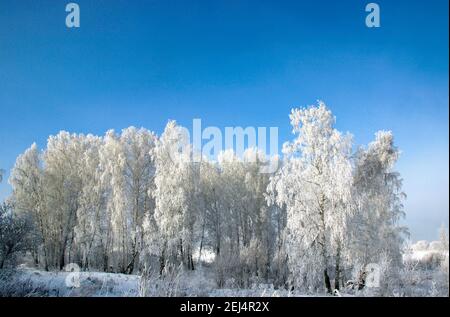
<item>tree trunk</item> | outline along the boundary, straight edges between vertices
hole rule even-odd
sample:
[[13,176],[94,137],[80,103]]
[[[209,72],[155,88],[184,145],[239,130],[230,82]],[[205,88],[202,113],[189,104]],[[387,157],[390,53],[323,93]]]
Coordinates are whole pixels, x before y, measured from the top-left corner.
[[338,290],[340,289],[340,252],[341,254],[340,242],[338,245],[336,258],[335,275],[335,284],[334,288]]
[[324,271],[324,278],[325,286],[327,290],[327,292],[331,294],[332,292],[331,288],[331,284],[329,276],[327,270],[327,268],[325,268]]
[[340,269],[339,262],[336,263],[335,274],[335,289],[339,290],[340,288]]
[[67,242],[67,238],[64,238],[64,240],[60,251],[59,268],[60,270],[64,270],[63,269],[65,265],[65,254]]
[[106,250],[103,256],[103,266],[104,272],[107,272],[108,270],[108,256],[106,252]]
[[184,257],[183,242],[181,238],[179,242],[179,246],[181,257],[181,261],[184,265],[185,263]]
[[160,263],[160,268],[159,272],[161,276],[163,272],[165,267],[165,244],[161,253],[159,261]]
[[200,242],[199,251],[198,262],[199,264],[201,260],[201,256],[203,245],[204,236],[205,230],[205,219],[203,222],[202,229],[202,233]]
[[135,261],[136,258],[139,252],[137,251],[135,251],[132,256],[132,258],[128,265],[127,266],[125,272],[127,274],[132,274],[134,269]]
[[191,269],[194,270],[195,269],[193,260],[193,256],[191,255],[190,255]]
[[0,262],[0,269],[3,269],[4,264],[6,260],[10,253],[11,249],[9,246],[7,250],[5,253]]

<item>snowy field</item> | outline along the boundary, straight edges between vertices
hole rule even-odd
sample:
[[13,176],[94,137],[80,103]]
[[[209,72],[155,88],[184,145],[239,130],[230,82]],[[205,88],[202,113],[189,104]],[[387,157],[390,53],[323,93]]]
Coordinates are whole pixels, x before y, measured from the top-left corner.
[[9,271],[3,272],[1,281],[2,285],[1,290],[3,296],[27,296],[72,297],[96,297],[138,296],[139,276],[131,275],[109,273],[89,272],[80,272],[79,278],[80,282],[79,288],[75,286],[69,272],[50,272],[28,269],[20,269],[15,272]]
[[[262,284],[250,289],[240,289],[216,288],[213,281],[204,276],[206,270],[201,270],[182,277],[171,290],[160,286],[160,292],[156,293],[154,289],[143,289],[142,276],[97,272],[80,272],[77,278],[72,278],[73,273],[65,272],[51,272],[29,269],[20,269],[16,271],[2,271],[0,279],[0,296],[53,297],[129,297],[154,296],[190,296],[235,297],[300,297],[309,295],[283,290],[276,290],[270,285]],[[79,278],[79,287],[75,286],[73,281]]]
[[[209,261],[213,261],[210,255],[205,258],[205,266],[200,266],[194,271],[185,271],[167,275],[163,278],[151,274],[139,275],[97,272],[49,272],[20,266],[15,270],[0,270],[0,296],[41,297],[123,297],[180,296],[193,297],[197,296],[236,297],[293,297],[316,296],[331,296],[324,293],[305,293],[274,288],[271,284],[258,283],[247,289],[231,288],[218,288],[215,281],[215,273]],[[419,241],[408,248],[404,255],[404,263],[399,279],[401,287],[394,290],[391,296],[448,296],[448,252],[441,252],[436,242]],[[347,287],[339,292],[335,292],[333,296],[380,296],[380,290],[375,288],[358,291]],[[447,266],[443,265],[438,260],[446,257]]]
[[[95,272],[80,272],[77,276],[69,272],[49,272],[23,268],[16,271],[3,271],[1,275],[0,296],[20,296],[81,297],[116,297],[159,296],[273,296],[291,296],[295,295],[286,291],[279,291],[265,285],[254,289],[245,290],[229,289],[216,289],[213,280],[208,276],[210,272],[205,268],[185,275],[175,280],[160,283],[158,293],[156,293],[154,287],[158,288],[158,282],[154,283],[146,289],[142,276],[111,273]],[[167,289],[167,285],[172,285],[171,289]]]

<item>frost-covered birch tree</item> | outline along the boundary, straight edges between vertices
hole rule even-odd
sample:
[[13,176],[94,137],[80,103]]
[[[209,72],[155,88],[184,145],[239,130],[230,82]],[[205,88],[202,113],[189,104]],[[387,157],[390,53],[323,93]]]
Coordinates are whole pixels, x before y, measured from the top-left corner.
[[20,214],[30,216],[37,231],[32,250],[34,261],[38,264],[42,263],[43,267],[48,270],[50,265],[48,256],[50,244],[49,223],[50,219],[45,205],[44,180],[43,171],[41,161],[41,155],[35,142],[25,152],[17,157],[14,167],[13,167],[9,181],[12,187],[12,198],[15,202],[16,211]]
[[406,197],[402,190],[402,180],[399,173],[394,170],[394,166],[399,156],[399,152],[393,141],[393,134],[388,131],[378,131],[375,136],[375,140],[368,145],[367,149],[360,148],[355,155],[355,162],[353,186],[353,198],[355,212],[348,225],[350,235],[348,250],[351,254],[353,265],[363,268],[370,263],[379,263],[384,259],[389,261],[393,267],[401,265],[401,250],[404,237],[408,234],[407,229],[398,223],[404,217],[403,202]]
[[81,168],[79,172],[82,180],[82,188],[79,200],[79,207],[77,210],[77,221],[75,227],[75,237],[74,242],[78,255],[77,261],[82,269],[100,269],[107,270],[107,252],[104,239],[104,235],[109,231],[109,227],[105,222],[108,218],[106,214],[106,187],[101,183],[102,170],[100,162],[100,150],[103,145],[103,138],[91,135],[87,135],[84,140],[85,144],[81,159]]
[[327,291],[331,293],[330,269],[335,258],[338,272],[340,251],[342,242],[345,237],[346,227],[346,221],[351,212],[348,203],[350,197],[351,179],[351,165],[350,161],[351,145],[351,137],[341,133],[334,128],[335,119],[324,103],[320,102],[318,106],[312,106],[302,109],[293,109],[290,116],[293,132],[298,136],[293,141],[284,145],[285,161],[278,173],[273,177],[269,186],[269,202],[287,207],[287,245],[289,260],[289,266],[292,273],[292,281],[295,286],[305,286],[310,289],[317,289],[321,280]]
[[183,147],[189,148],[189,144],[186,140],[184,130],[173,121],[169,121],[163,133],[157,142],[154,154],[156,167],[154,196],[156,208],[154,217],[163,240],[161,248],[160,261],[160,271],[162,271],[166,263],[177,264],[182,263],[193,270],[194,229],[197,218],[197,210],[195,205],[197,198],[196,191],[198,178],[194,164],[190,159],[191,151]]
[[146,215],[154,212],[154,201],[151,193],[154,185],[154,177],[155,171],[152,153],[156,143],[156,136],[148,130],[131,127],[126,129],[119,135],[112,131],[107,132],[101,154],[101,162],[104,172],[102,178],[108,189],[109,197],[107,207],[111,225],[111,237],[107,238],[111,240],[112,251],[116,256],[113,265],[117,270],[126,273],[132,273],[139,258],[143,236],[143,222]]

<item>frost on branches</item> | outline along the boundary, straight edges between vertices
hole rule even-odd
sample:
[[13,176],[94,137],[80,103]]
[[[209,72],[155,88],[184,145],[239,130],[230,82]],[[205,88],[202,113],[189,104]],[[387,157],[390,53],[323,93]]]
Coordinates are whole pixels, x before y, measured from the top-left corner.
[[[103,136],[72,134],[64,131],[49,137],[46,148],[41,151],[34,144],[17,158],[9,180],[14,190],[7,204],[14,214],[10,221],[17,218],[17,250],[37,268],[48,270],[62,270],[70,263],[75,263],[84,271],[94,271],[137,274],[175,283],[182,272],[204,272],[216,288],[252,288],[258,285],[267,285],[288,292],[325,294],[338,290],[363,291],[369,287],[369,268],[376,264],[380,269],[380,283],[376,287],[378,295],[394,295],[402,285],[404,272],[403,248],[407,230],[399,225],[403,213],[402,179],[394,168],[399,155],[391,131],[376,132],[374,141],[355,150],[351,135],[338,131],[335,127],[335,118],[323,102],[316,106],[292,110],[290,117],[294,138],[283,146],[283,157],[268,157],[256,148],[250,148],[240,157],[231,149],[224,150],[215,160],[205,157],[193,160],[194,150],[186,141],[185,129],[173,121],[169,121],[162,135],[132,127],[119,132],[109,131]],[[278,170],[271,174],[259,172],[268,160],[278,160]],[[1,263],[13,265],[12,257],[3,251]],[[5,237],[2,219],[0,237]],[[29,241],[25,249],[22,241]]]
[[284,145],[285,160],[282,169],[272,178],[268,189],[271,201],[286,208],[287,214],[287,251],[293,285],[314,289],[323,285],[330,294],[332,289],[330,278],[330,270],[334,265],[335,288],[339,289],[341,260],[347,231],[347,221],[353,213],[351,206],[352,168],[350,159],[351,149],[351,136],[342,134],[333,127],[335,119],[323,103],[318,106],[305,109],[294,109],[290,115],[293,132],[298,136],[291,142]]

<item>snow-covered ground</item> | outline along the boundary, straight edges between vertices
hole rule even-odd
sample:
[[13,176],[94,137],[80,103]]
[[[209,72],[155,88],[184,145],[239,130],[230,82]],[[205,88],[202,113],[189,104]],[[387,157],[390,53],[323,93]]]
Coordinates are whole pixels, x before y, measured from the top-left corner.
[[46,296],[97,297],[138,296],[140,277],[135,275],[95,272],[80,272],[76,273],[66,272],[50,272],[28,269],[20,269],[15,272],[9,271],[4,272],[1,276],[0,285],[0,295],[9,296]]
[[[0,270],[0,296],[20,296],[103,297],[171,296],[204,296],[237,297],[279,297],[322,296],[326,294],[307,294],[280,289],[276,289],[270,284],[258,284],[248,289],[230,288],[217,288],[214,269],[210,262],[213,260],[211,254],[205,252],[204,265],[198,265],[194,271],[182,270],[175,270],[162,278],[157,274],[148,273],[141,276],[114,273],[94,272],[50,272],[29,268],[23,265],[14,270]],[[400,273],[399,288],[390,296],[448,296],[448,250],[443,252],[442,247],[433,242],[420,241],[410,246],[404,255],[404,266]],[[346,289],[335,295],[342,296],[379,296],[376,290],[355,291]],[[442,262],[443,256],[447,260]]]
[[[0,275],[0,296],[25,296],[29,297],[38,296],[61,297],[111,297],[164,296],[201,296],[224,297],[296,297],[308,295],[290,292],[286,290],[276,290],[270,285],[261,284],[251,289],[231,289],[227,288],[221,289],[216,288],[211,272],[207,269],[201,268],[196,272],[188,272],[169,281],[159,281],[149,278],[150,285],[145,286],[141,276],[98,272],[81,272],[76,274],[68,272],[49,272],[24,268],[13,271],[3,271]],[[154,289],[158,288],[157,294]]]

